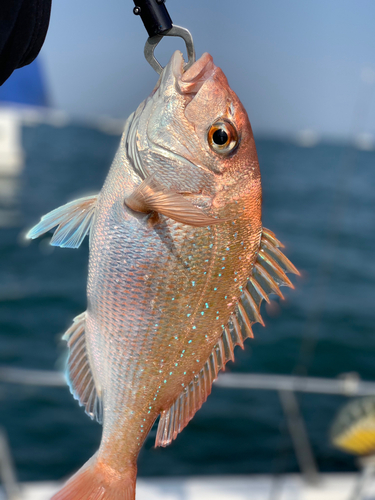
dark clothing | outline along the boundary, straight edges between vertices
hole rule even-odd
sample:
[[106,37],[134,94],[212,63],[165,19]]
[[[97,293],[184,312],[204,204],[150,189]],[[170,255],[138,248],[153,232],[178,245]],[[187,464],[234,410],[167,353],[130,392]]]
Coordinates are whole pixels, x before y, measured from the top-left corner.
[[51,4],[51,0],[0,0],[0,86],[11,75],[14,70],[30,63],[36,58],[44,42],[49,23]]

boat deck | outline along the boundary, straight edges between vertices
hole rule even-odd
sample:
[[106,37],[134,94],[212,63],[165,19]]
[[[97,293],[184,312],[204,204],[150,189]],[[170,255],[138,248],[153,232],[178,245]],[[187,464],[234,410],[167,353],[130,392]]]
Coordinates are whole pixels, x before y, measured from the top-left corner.
[[[355,494],[355,490],[358,485],[359,475],[352,472],[352,474],[321,474],[319,482],[313,486],[304,482],[302,476],[297,474],[293,475],[271,476],[267,475],[257,476],[229,476],[225,478],[213,477],[185,478],[153,479],[140,479],[137,484],[137,500],[348,500],[361,499],[366,500],[375,499],[375,481],[367,480],[363,493]],[[60,483],[47,482],[21,483],[21,494],[18,500],[49,500],[54,493],[61,487]],[[0,500],[4,500],[5,496],[0,496]]]

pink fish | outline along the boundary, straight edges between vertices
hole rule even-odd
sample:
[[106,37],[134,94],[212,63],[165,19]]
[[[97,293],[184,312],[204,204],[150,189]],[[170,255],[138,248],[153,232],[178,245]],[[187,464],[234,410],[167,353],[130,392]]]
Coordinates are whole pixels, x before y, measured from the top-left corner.
[[67,372],[72,393],[91,417],[104,424],[100,449],[67,483],[53,498],[57,500],[115,499],[134,500],[138,453],[156,418],[160,416],[155,446],[167,446],[188,423],[210,394],[213,381],[229,359],[234,360],[234,347],[253,335],[251,326],[257,322],[263,323],[259,310],[260,303],[272,292],[281,296],[279,285],[292,286],[285,272],[299,273],[279,249],[281,245],[272,232],[263,228],[261,221],[261,180],[255,144],[247,114],[235,93],[231,90],[221,69],[215,66],[210,55],[205,54],[185,72],[182,54],[175,51],[152,93],[127,120],[119,148],[103,188],[98,195],[74,201],[47,214],[28,236],[33,239],[57,226],[50,244],[77,249],[88,232],[90,236],[90,255],[87,294],[87,310],[76,318],[64,336],[70,349]]

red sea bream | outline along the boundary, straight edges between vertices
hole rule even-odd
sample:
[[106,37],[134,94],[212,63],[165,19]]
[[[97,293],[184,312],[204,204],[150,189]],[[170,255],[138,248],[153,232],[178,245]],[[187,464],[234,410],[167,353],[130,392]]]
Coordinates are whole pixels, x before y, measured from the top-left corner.
[[127,120],[119,148],[103,187],[98,195],[74,201],[47,214],[28,236],[35,238],[56,227],[51,243],[56,246],[77,248],[87,233],[91,237],[87,294],[87,310],[77,317],[64,337],[70,347],[67,371],[72,393],[91,417],[103,423],[102,440],[98,451],[53,498],[57,500],[114,499],[134,500],[138,453],[156,418],[160,416],[155,446],[167,446],[188,423],[210,394],[213,382],[227,361],[234,359],[234,347],[252,335],[252,324],[263,321],[259,312],[260,303],[271,293],[281,294],[279,285],[292,286],[285,272],[298,272],[279,249],[281,245],[272,232],[263,228],[261,220],[261,180],[255,144],[247,114],[235,93],[231,90],[221,69],[215,66],[210,55],[205,54],[185,72],[181,52],[175,52],[152,93]]

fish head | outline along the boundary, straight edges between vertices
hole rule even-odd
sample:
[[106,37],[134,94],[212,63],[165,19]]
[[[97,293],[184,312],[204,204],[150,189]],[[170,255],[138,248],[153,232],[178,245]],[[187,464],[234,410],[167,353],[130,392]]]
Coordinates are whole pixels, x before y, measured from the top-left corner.
[[152,175],[163,187],[185,194],[196,194],[208,199],[213,209],[222,209],[229,202],[250,196],[260,199],[261,193],[259,165],[251,126],[246,112],[238,97],[229,86],[228,82],[222,70],[215,65],[211,56],[206,53],[184,72],[184,60],[181,52],[176,51],[163,71],[154,91],[138,111],[139,117],[137,124],[137,147],[145,177]]

